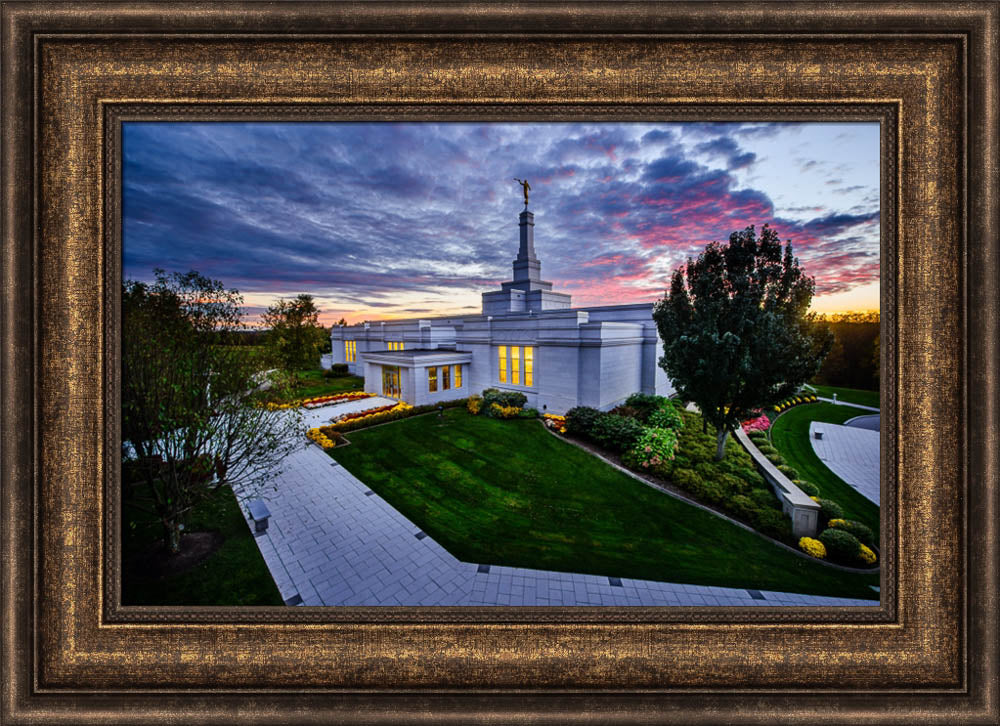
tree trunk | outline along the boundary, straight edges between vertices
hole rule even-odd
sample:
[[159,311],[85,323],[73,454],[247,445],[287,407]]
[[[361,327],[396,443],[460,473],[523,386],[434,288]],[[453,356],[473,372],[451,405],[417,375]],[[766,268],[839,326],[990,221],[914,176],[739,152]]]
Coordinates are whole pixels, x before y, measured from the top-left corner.
[[719,461],[723,459],[725,454],[725,446],[727,439],[729,433],[727,429],[717,430],[717,449],[715,457],[715,461]]
[[180,544],[181,534],[181,530],[178,522],[174,521],[164,522],[166,543],[167,543],[168,550],[171,554],[175,554],[179,553],[181,548]]

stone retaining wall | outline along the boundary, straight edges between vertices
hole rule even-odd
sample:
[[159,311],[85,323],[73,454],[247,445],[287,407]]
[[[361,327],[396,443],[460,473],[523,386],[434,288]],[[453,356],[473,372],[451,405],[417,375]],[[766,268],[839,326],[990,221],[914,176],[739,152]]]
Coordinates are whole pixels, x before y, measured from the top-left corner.
[[761,453],[741,428],[734,432],[735,436],[752,457],[761,473],[771,486],[782,505],[783,511],[791,518],[794,537],[815,537],[817,533],[820,506],[800,489]]

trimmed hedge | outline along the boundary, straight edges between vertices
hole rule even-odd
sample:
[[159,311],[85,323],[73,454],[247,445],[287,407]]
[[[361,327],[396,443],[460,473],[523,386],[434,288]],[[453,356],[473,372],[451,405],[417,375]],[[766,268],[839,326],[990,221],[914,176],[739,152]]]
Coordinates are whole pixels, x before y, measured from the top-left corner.
[[594,408],[583,406],[571,408],[565,415],[567,432],[576,435],[586,438],[590,438],[591,431],[599,418],[606,414]]
[[874,533],[871,528],[860,522],[853,520],[839,520],[836,524],[831,521],[830,526],[843,530],[851,534],[861,542],[869,547],[875,547],[875,538]]
[[493,388],[489,388],[482,391],[483,403],[481,409],[481,413],[487,416],[494,417],[498,417],[497,410],[493,408],[494,403],[501,409],[507,409],[514,408],[519,409],[523,408],[527,400],[526,394],[516,391],[503,391]]
[[781,503],[770,489],[757,488],[752,490],[749,495],[750,500],[759,508],[765,507],[781,509]]
[[785,475],[788,479],[793,480],[798,479],[799,475],[798,471],[792,467],[787,465],[778,465],[777,467],[778,471]]
[[598,444],[617,453],[623,453],[632,448],[642,435],[645,427],[636,419],[612,414],[603,414],[595,422],[590,432],[590,437]]
[[853,562],[859,558],[861,542],[853,535],[841,529],[832,528],[823,531],[818,538],[825,546],[830,557],[843,562]]
[[825,528],[830,519],[843,519],[843,511],[839,504],[831,500],[823,498],[816,498],[817,503],[820,504],[821,509],[820,514],[820,521]]
[[344,363],[336,363],[331,365],[331,368],[323,371],[323,378],[331,378],[344,377],[349,375],[349,371],[348,364]]
[[793,483],[808,496],[813,497],[820,497],[820,489],[814,484],[808,481],[796,479],[792,479]]

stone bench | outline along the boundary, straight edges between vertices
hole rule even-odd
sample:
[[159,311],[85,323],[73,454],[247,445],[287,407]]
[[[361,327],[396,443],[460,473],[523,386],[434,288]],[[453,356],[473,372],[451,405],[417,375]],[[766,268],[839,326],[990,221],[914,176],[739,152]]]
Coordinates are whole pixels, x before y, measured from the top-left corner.
[[783,511],[791,519],[793,535],[797,537],[815,537],[818,527],[820,506],[800,489],[761,453],[740,427],[734,433],[738,440],[753,458],[759,470],[769,484],[781,503]]
[[248,502],[249,514],[255,525],[255,536],[265,533],[267,531],[271,514],[265,502],[261,500],[252,500]]

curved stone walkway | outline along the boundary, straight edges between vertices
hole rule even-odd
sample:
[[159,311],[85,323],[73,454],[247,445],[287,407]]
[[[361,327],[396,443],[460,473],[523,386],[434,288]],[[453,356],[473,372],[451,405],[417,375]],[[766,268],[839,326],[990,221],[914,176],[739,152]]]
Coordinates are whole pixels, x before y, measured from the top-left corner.
[[[811,421],[809,429],[809,439],[814,451],[824,465],[845,482],[875,504],[880,506],[880,431],[866,428]],[[822,432],[822,439],[816,439],[816,431]]]
[[[287,605],[424,606],[428,605],[513,606],[584,605],[708,606],[875,606],[877,601],[659,582],[461,562],[316,446],[310,445],[287,457],[274,481],[278,491],[268,490],[267,505],[272,515],[267,532],[255,539]],[[306,412],[308,426],[330,419],[333,406]]]

